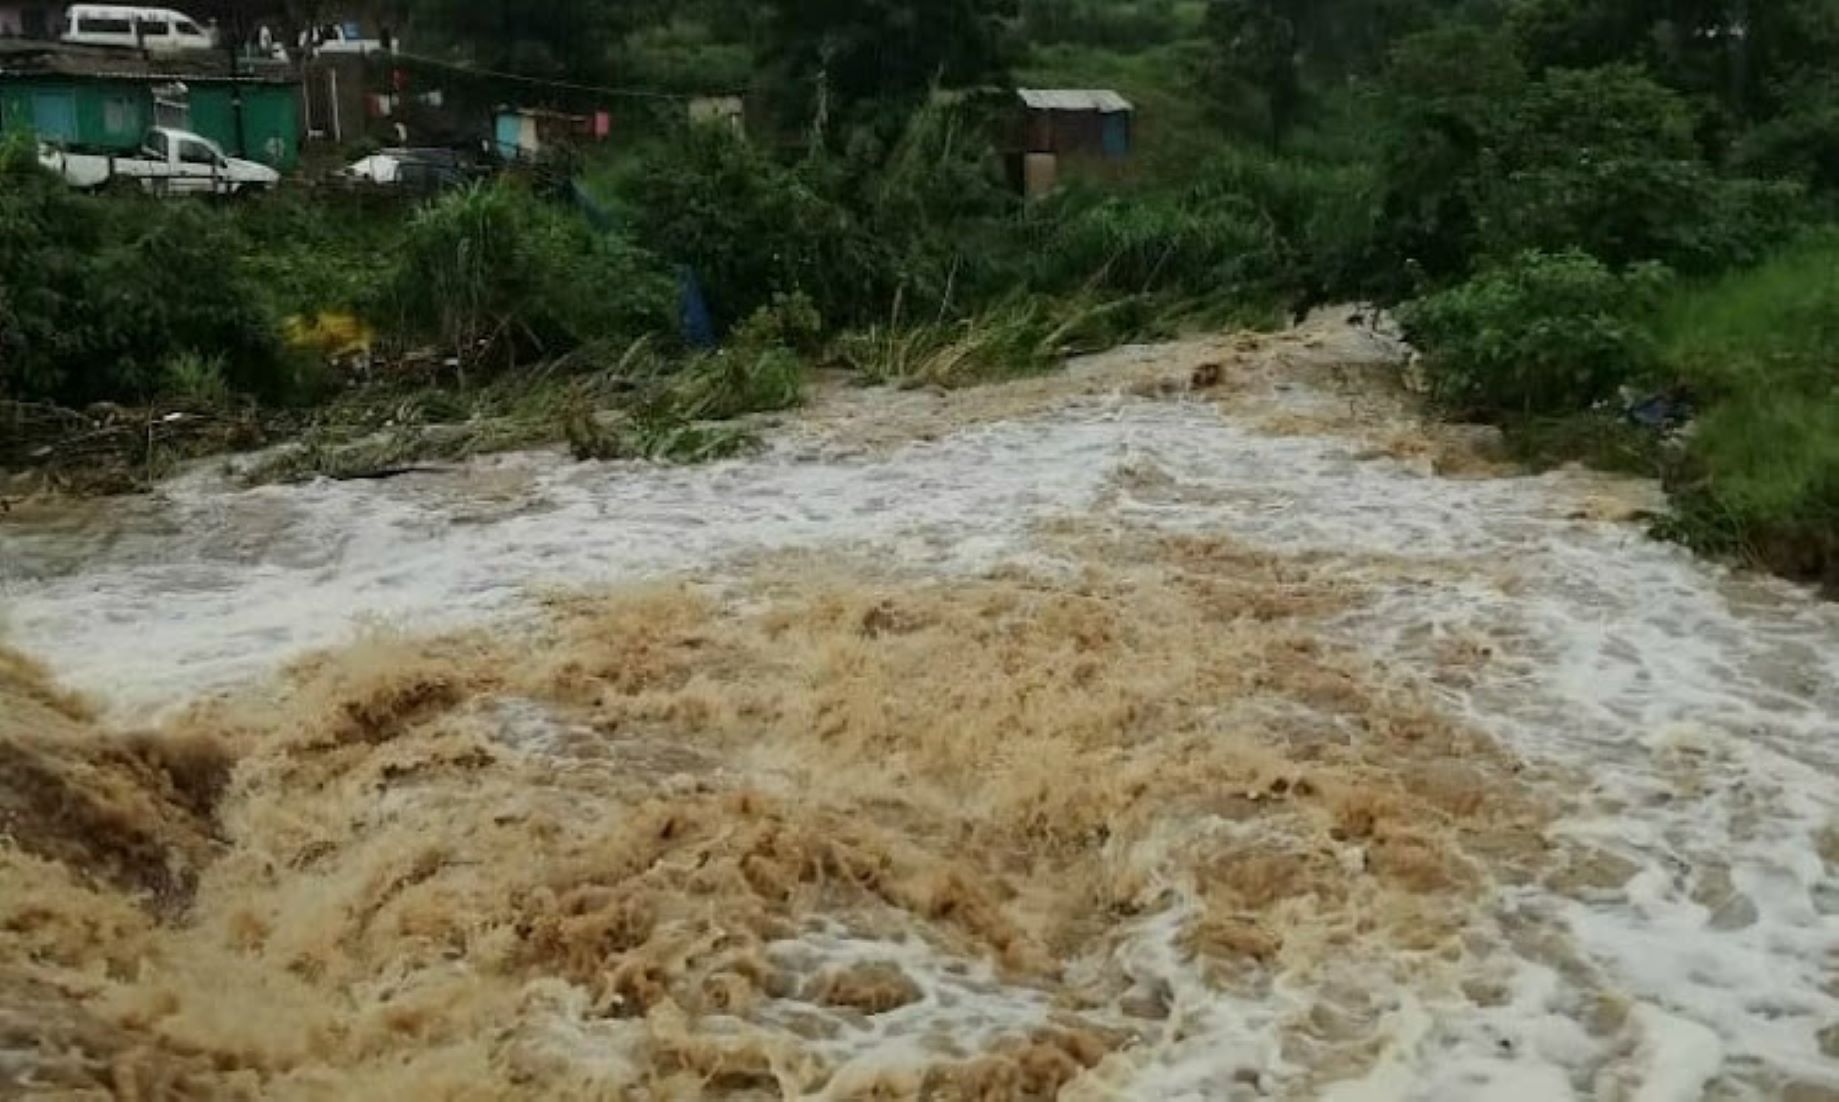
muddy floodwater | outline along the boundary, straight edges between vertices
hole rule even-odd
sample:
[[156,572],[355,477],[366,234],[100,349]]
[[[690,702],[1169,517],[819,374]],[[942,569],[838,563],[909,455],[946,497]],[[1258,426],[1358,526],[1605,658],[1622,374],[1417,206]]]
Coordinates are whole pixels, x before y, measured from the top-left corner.
[[1524,477],[1495,461],[1484,434],[1422,422],[1396,384],[1402,349],[1365,320],[1336,310],[1290,332],[1118,349],[1046,378],[948,394],[824,387],[810,408],[769,429],[762,454],[695,469],[573,462],[542,451],[380,481],[246,489],[207,465],[138,500],[22,506],[0,522],[0,1096],[299,1099],[1323,1099],[1341,1102],[1839,1100],[1839,611],[1798,588],[1717,567],[1644,535],[1657,488],[1579,471]]

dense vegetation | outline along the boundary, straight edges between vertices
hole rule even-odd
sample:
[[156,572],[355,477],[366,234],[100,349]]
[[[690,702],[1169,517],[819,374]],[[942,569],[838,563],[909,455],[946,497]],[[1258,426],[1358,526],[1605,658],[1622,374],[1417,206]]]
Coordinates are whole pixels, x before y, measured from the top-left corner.
[[[584,454],[708,454],[696,421],[794,402],[804,367],[828,359],[875,379],[955,383],[1043,366],[1065,351],[1198,321],[1258,321],[1342,297],[1398,304],[1442,404],[1545,443],[1646,433],[1617,454],[1669,478],[1680,493],[1675,531],[1706,546],[1752,552],[1800,573],[1839,577],[1839,240],[1824,230],[1839,194],[1839,2],[1813,0],[689,0],[664,10],[645,0],[404,0],[396,13],[423,49],[486,68],[675,89],[748,85],[770,121],[752,140],[672,123],[594,157],[566,188],[508,177],[407,213],[345,210],[289,197],[229,209],[70,195],[33,173],[28,149],[0,161],[0,396],[66,404],[178,394],[243,394],[270,405],[324,401],[351,384],[283,334],[285,318],[349,312],[399,361],[430,352],[435,368],[395,380],[450,396],[417,404],[449,418],[505,408],[515,380],[535,375],[566,392],[548,402]],[[1118,88],[1140,106],[1130,170],[1073,177],[1049,200],[1022,203],[1003,157],[1010,107],[1000,90],[1015,83]],[[729,347],[714,354],[683,347],[674,310],[691,273]],[[1650,395],[1700,417],[1669,439],[1684,416],[1623,417]],[[580,411],[616,399],[633,413],[611,427]]]

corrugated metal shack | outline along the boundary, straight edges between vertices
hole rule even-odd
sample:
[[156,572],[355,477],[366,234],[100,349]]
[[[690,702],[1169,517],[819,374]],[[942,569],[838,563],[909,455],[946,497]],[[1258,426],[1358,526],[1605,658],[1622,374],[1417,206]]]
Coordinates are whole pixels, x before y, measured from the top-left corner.
[[1121,158],[1130,154],[1133,105],[1117,92],[1108,90],[1019,89],[1017,93],[1025,112],[1025,152]]
[[1066,161],[1077,159],[1117,161],[1127,158],[1131,151],[1135,107],[1116,91],[1096,89],[1018,89],[1017,94],[1022,110],[1020,141],[1023,191],[1033,198],[1053,190]]

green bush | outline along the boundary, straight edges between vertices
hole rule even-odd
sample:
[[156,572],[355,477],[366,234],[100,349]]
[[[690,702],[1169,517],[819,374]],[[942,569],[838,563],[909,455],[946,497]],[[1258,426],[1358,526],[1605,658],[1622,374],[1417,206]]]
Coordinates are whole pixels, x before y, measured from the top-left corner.
[[1018,231],[1019,196],[1010,188],[1001,161],[988,135],[993,125],[980,104],[947,107],[936,103],[914,111],[886,159],[848,167],[868,182],[859,188],[865,229],[881,247],[880,262],[892,264],[889,276],[908,316],[938,316],[1009,292],[1022,278],[1022,239]]
[[843,322],[863,315],[890,298],[893,259],[849,211],[820,192],[798,171],[781,165],[754,146],[717,127],[692,128],[649,151],[641,166],[623,178],[621,199],[633,213],[640,242],[669,263],[688,266],[700,278],[717,325],[725,331],[771,301],[774,294],[804,293],[830,322]]
[[1224,191],[1183,196],[1143,195],[1091,199],[1071,191],[1034,215],[1043,239],[1036,254],[1036,286],[1045,291],[1063,293],[1092,290],[1125,295],[1158,294],[1266,298],[1294,281],[1295,261],[1275,219],[1249,197]]
[[13,140],[0,147],[0,352],[0,395],[72,404],[145,399],[160,387],[166,361],[185,351],[222,359],[228,387],[269,399],[285,398],[295,387],[281,356],[277,322],[244,261],[245,243],[221,209],[198,203],[127,196],[101,198],[77,195],[37,166],[34,146]]
[[1573,250],[1561,253],[1529,252],[1452,289],[1407,303],[1400,314],[1408,336],[1423,353],[1435,397],[1463,414],[1490,416],[1558,414],[1586,408],[1612,394],[1619,385],[1652,369],[1657,351],[1648,323],[1669,276],[1656,265],[1639,265],[1620,275],[1585,253]]
[[361,313],[375,306],[387,284],[398,255],[404,220],[396,203],[376,204],[365,202],[372,197],[311,196],[282,192],[245,199],[233,208],[233,219],[244,240],[244,263],[274,311],[281,316],[311,316],[323,313]]
[[204,356],[192,351],[185,351],[176,354],[166,360],[162,368],[160,386],[166,395],[202,409],[220,409],[230,405],[231,395],[226,377],[224,361],[221,356]]
[[532,359],[556,357],[593,342],[620,343],[668,326],[672,300],[670,283],[649,255],[614,236],[594,232],[576,213],[539,200],[517,182],[508,179],[451,192],[421,209],[409,222],[385,297],[384,318],[395,322],[404,338],[436,341],[466,366],[500,367]]

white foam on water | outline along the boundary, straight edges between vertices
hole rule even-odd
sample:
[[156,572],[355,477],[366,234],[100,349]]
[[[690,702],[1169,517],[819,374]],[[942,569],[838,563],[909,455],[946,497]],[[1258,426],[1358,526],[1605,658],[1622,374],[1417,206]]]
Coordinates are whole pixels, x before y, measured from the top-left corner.
[[[1524,1074],[1536,1093],[1560,1067],[1588,1094],[1596,1076],[1627,1077],[1641,1099],[1697,1099],[1712,1080],[1733,1097],[1776,1098],[1788,1082],[1839,1090],[1839,1066],[1821,1051],[1817,1033],[1839,1020],[1832,966],[1839,949],[1839,895],[1816,839],[1839,818],[1839,611],[1788,585],[1729,573],[1646,537],[1634,526],[1573,519],[1588,476],[1565,473],[1537,479],[1453,481],[1416,477],[1394,462],[1359,462],[1333,440],[1235,440],[1227,456],[1183,442],[1153,445],[1145,457],[1199,492],[1161,494],[1135,518],[1187,530],[1222,531],[1269,549],[1466,560],[1481,569],[1441,585],[1399,582],[1340,626],[1378,660],[1397,670],[1434,670],[1430,641],[1452,635],[1490,638],[1503,658],[1466,688],[1439,687],[1444,705],[1530,760],[1572,769],[1588,785],[1557,836],[1587,842],[1631,862],[1637,873],[1622,889],[1587,899],[1534,890],[1507,901],[1520,920],[1559,924],[1598,971],[1601,989],[1632,999],[1633,1054],[1580,1050]],[[1424,1016],[1401,1009],[1392,1046],[1370,1082],[1347,1097],[1516,1098],[1521,1088],[1505,1080],[1439,1092],[1434,1084],[1466,1059],[1461,1046],[1411,1058]],[[1737,894],[1716,911],[1693,896],[1725,870]],[[1441,1013],[1472,1017],[1476,1008],[1458,1005]],[[1524,1036],[1531,1022],[1507,1025]]]
[[865,965],[890,965],[913,982],[920,995],[909,1004],[871,1015],[842,1013],[795,999],[775,1000],[759,1016],[764,1024],[789,1030],[796,1016],[825,1022],[829,1035],[805,1038],[804,1049],[822,1058],[834,1071],[821,1098],[856,1098],[855,1088],[893,1071],[918,1075],[944,1057],[968,1059],[1000,1039],[1023,1039],[1051,1022],[1054,1008],[1047,992],[1002,982],[987,961],[968,962],[939,951],[914,937],[892,939],[862,936],[830,922],[790,939],[774,943],[769,954],[777,966],[795,976],[812,977],[826,970]]
[[[49,662],[75,687],[96,692],[125,712],[166,704],[261,675],[286,658],[343,641],[362,624],[379,621],[435,630],[507,611],[546,587],[578,588],[680,571],[740,554],[819,546],[860,545],[946,570],[988,565],[1020,546],[1034,519],[1083,506],[1136,435],[1207,423],[1199,412],[1143,405],[1122,413],[1089,407],[1040,423],[995,426],[855,462],[807,462],[785,451],[752,460],[681,469],[629,463],[579,465],[546,453],[485,460],[458,473],[234,491],[204,477],[170,487],[149,501],[135,503],[74,555],[66,532],[42,534],[0,524],[0,590],[11,638]],[[477,517],[468,482],[519,482],[517,506]]]
[[[1093,510],[1118,471],[1155,465],[1177,488],[1107,506],[1129,522],[1224,534],[1269,551],[1461,564],[1438,579],[1373,570],[1373,597],[1331,627],[1386,668],[1431,686],[1444,707],[1532,762],[1577,779],[1553,843],[1608,852],[1634,870],[1626,883],[1584,892],[1527,885],[1501,889],[1484,949],[1510,978],[1506,1001],[1487,1007],[1417,981],[1409,962],[1347,962],[1387,1007],[1378,1055],[1362,1077],[1322,1086],[1283,1056],[1277,1035],[1301,994],[1248,1002],[1209,990],[1176,949],[1179,906],[1150,918],[1120,952],[1128,966],[1169,985],[1175,1023],[1161,1042],[1118,1055],[1083,1087],[1087,1097],[1219,1098],[1277,1096],[1352,1099],[1672,1099],[1781,1097],[1790,1083],[1839,1091],[1839,1073],[1818,1035],[1839,1021],[1839,892],[1816,840],[1839,816],[1839,612],[1791,586],[1727,573],[1624,524],[1577,518],[1590,475],[1466,481],[1440,480],[1332,437],[1268,436],[1195,403],[1080,402],[1033,419],[980,427],[876,457],[812,461],[787,450],[692,470],[567,462],[548,454],[501,457],[446,474],[235,492],[197,478],[76,533],[0,524],[0,593],[12,641],[45,658],[69,682],[136,712],[258,676],[301,651],[337,643],[368,617],[429,629],[507,614],[548,586],[580,587],[716,566],[735,556],[799,547],[859,547],[938,571],[971,570],[1027,553],[1036,521]],[[1020,1029],[1043,1013],[1034,993],[978,987],[967,1001],[995,1028]],[[1496,657],[1460,683],[1435,678],[1439,639],[1485,638]],[[924,1029],[856,1032],[837,1042],[840,1061],[899,1054]],[[946,1008],[924,947],[876,947],[931,983],[909,1026]],[[1513,948],[1515,929],[1561,934],[1574,960]],[[1607,1025],[1592,1020],[1606,1000],[1626,1010]],[[478,485],[512,485],[482,505]]]

